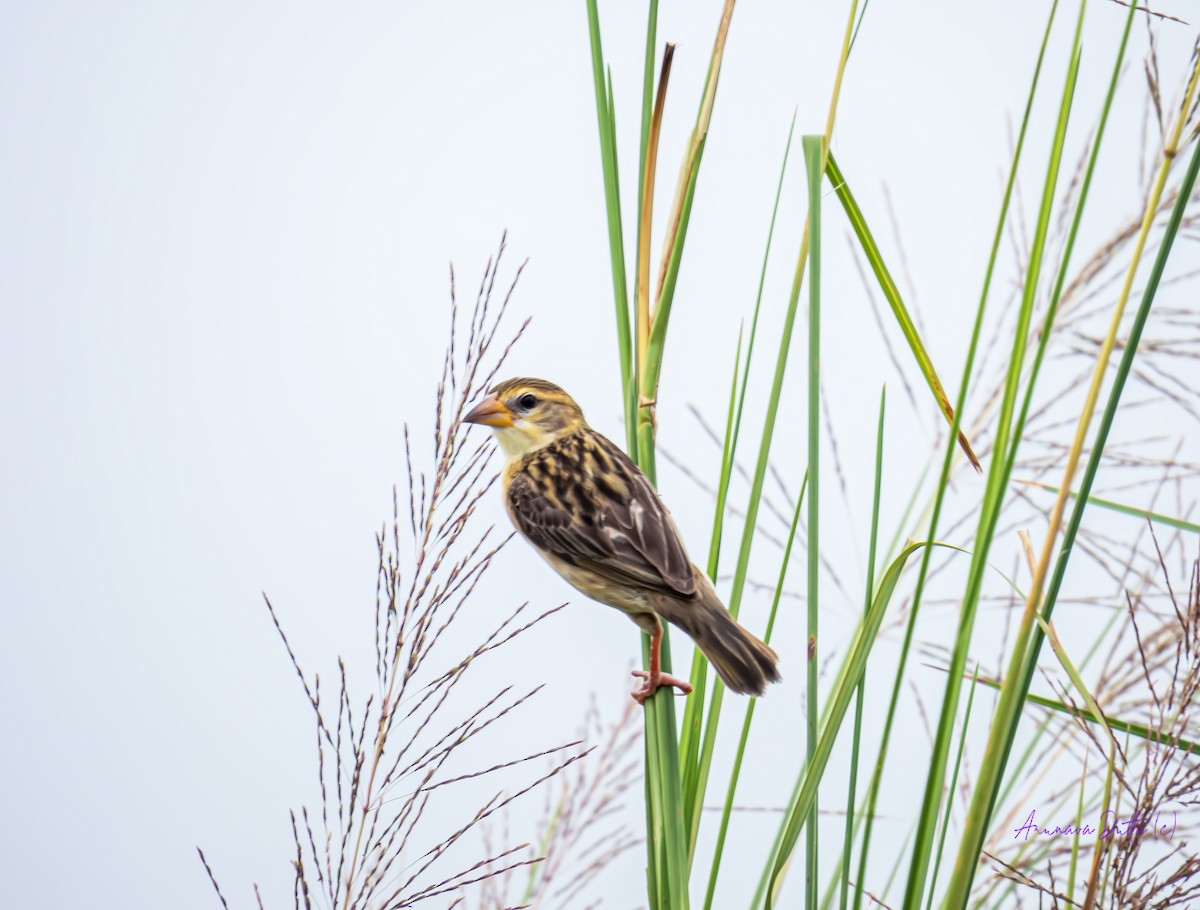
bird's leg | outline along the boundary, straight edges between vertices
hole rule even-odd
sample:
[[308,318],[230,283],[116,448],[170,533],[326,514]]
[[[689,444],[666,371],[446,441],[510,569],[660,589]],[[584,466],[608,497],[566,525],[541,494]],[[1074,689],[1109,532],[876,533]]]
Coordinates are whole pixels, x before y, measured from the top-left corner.
[[648,671],[642,670],[633,670],[631,675],[645,680],[641,687],[631,695],[640,704],[644,704],[647,698],[653,696],[657,689],[662,686],[672,686],[678,688],[685,695],[692,691],[692,686],[686,681],[664,673],[660,672],[660,647],[663,634],[662,622],[656,622],[656,631],[652,634],[650,654],[650,667]]

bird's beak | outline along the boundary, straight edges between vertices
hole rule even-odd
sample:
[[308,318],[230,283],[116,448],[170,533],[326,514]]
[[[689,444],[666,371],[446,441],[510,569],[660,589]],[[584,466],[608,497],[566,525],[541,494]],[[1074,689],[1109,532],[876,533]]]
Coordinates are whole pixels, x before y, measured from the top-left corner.
[[513,415],[496,394],[491,394],[485,398],[477,405],[463,418],[465,423],[474,423],[499,428],[508,428],[514,426]]

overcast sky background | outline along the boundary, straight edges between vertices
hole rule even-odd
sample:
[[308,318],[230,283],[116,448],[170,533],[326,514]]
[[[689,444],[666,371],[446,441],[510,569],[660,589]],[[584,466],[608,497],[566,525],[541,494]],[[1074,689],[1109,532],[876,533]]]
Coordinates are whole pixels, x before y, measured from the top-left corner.
[[[402,424],[426,435],[446,331],[449,260],[469,290],[507,228],[506,280],[519,260],[531,258],[512,303],[513,322],[534,317],[506,372],[545,377],[566,386],[599,429],[622,440],[608,254],[584,3],[42,3],[0,2],[0,681],[6,726],[0,761],[0,868],[9,907],[215,907],[193,847],[203,845],[234,904],[249,907],[254,880],[274,907],[290,904],[288,808],[315,801],[310,712],[259,597],[268,591],[305,666],[332,675],[337,655],[368,657],[374,593],[374,536],[403,477]],[[887,218],[887,187],[933,360],[954,395],[1008,161],[1010,128],[1022,110],[1048,4],[875,3],[871,4],[847,74],[832,148],[893,263],[902,250]],[[714,426],[723,420],[736,331],[751,310],[774,189],[792,111],[798,135],[822,130],[845,12],[842,4],[744,2],[735,13],[677,294],[660,400],[660,444],[702,478],[714,478],[720,457],[687,409],[694,404]],[[875,409],[881,383],[892,383],[884,528],[894,528],[934,444],[939,421],[917,388],[918,411],[903,398],[846,249],[844,218],[827,197],[825,372],[848,495],[827,475],[827,550],[852,596],[829,584],[822,619],[832,649],[846,642],[860,607]],[[638,645],[634,627],[612,611],[580,601],[528,636],[480,684],[549,685],[490,748],[568,740],[593,693],[608,718],[622,711]],[[803,618],[795,601],[776,637],[787,681],[764,701],[746,805],[780,805],[802,755]],[[721,3],[663,4],[658,37],[678,42],[660,158],[661,222],[696,108]],[[1139,23],[1080,249],[1090,249],[1137,203],[1146,33]],[[626,1],[600,3],[607,57],[613,69],[627,216],[633,211],[644,8]],[[769,373],[805,206],[797,140],[767,281],[758,391]],[[1126,10],[1098,1],[1089,14],[1070,163],[1097,112]],[[489,589],[499,612],[527,599],[545,608],[575,597],[522,543],[506,552]],[[1024,174],[1026,223],[1039,185],[1075,6],[1068,4],[1056,29]],[[707,549],[712,503],[678,469],[662,464],[661,487],[698,562]],[[803,367],[794,361],[789,374],[776,461],[794,493],[804,467]],[[773,816],[738,818],[725,897],[733,907],[757,873]],[[603,881],[606,908],[643,902],[642,856],[635,850]],[[1192,25],[1159,28],[1163,79],[1173,93],[1197,33]],[[923,635],[948,641],[953,611],[931,611]],[[768,599],[758,594],[744,608],[749,626],[761,629]],[[1172,269],[1196,268],[1195,244],[1183,244]],[[778,556],[767,549],[755,576],[773,580]],[[751,406],[746,439],[757,439],[760,411]],[[919,779],[924,738],[912,733]],[[506,521],[494,495],[487,520]],[[1194,442],[1195,422],[1176,428]],[[983,488],[967,476],[959,493]]]

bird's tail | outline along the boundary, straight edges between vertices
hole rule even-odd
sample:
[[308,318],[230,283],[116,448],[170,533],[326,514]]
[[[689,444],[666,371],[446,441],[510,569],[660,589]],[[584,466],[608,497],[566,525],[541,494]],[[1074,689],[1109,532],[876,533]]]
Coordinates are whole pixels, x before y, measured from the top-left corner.
[[728,688],[737,693],[762,696],[767,684],[779,681],[778,657],[771,648],[741,626],[729,613],[710,586],[706,584],[692,600],[673,600],[671,606],[655,604],[658,614],[686,632],[705,655]]

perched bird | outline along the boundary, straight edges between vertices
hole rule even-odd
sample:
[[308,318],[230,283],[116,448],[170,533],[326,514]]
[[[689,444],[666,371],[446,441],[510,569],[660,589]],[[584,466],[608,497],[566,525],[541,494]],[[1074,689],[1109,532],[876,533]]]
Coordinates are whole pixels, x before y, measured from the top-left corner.
[[498,384],[463,420],[492,428],[506,459],[502,475],[505,504],[514,525],[556,571],[584,595],[621,610],[652,637],[650,668],[633,674],[645,682],[632,696],[642,703],[664,684],[690,693],[690,684],[660,671],[661,618],[687,633],[734,692],[762,695],[767,683],[779,680],[776,653],[732,619],[706,575],[689,560],[675,524],[648,479],[621,449],[588,425],[578,404],[557,385],[538,379],[514,378]]

